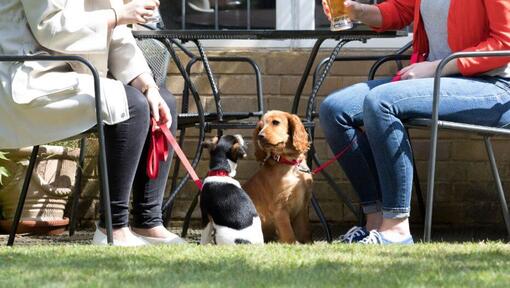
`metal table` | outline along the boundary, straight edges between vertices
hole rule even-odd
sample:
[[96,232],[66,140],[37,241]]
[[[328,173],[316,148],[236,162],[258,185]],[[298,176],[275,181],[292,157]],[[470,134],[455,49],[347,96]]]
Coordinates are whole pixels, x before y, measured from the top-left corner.
[[[296,90],[290,112],[297,114],[301,97],[309,75],[321,47],[325,40],[332,39],[338,42],[332,50],[328,59],[316,73],[319,77],[314,77],[313,89],[308,102],[304,123],[312,139],[312,148],[309,153],[308,162],[311,168],[312,161],[320,164],[313,145],[315,98],[339,53],[346,44],[353,41],[360,41],[364,43],[369,39],[376,38],[393,38],[407,36],[407,32],[402,30],[377,33],[363,25],[359,25],[349,30],[334,32],[327,30],[167,30],[145,31],[133,31],[134,36],[141,39],[146,38],[156,39],[165,44],[185,81],[185,88],[183,92],[183,111],[184,119],[190,119],[189,124],[197,123],[200,129],[199,142],[192,164],[196,167],[201,156],[201,145],[204,139],[206,129],[234,129],[255,127],[255,124],[238,123],[230,124],[229,120],[263,116],[264,109],[261,97],[261,79],[260,71],[254,61],[245,57],[214,57],[208,58],[200,40],[271,40],[312,39],[316,40],[308,58],[306,66]],[[224,113],[222,107],[220,93],[209,63],[210,60],[217,61],[239,61],[248,62],[255,70],[257,78],[257,86],[259,100],[258,111],[243,113]],[[190,78],[190,68],[198,61],[202,62],[213,93],[216,107],[216,113],[205,113],[200,101],[199,95]],[[312,193],[312,205],[324,228],[327,240],[332,240],[328,224],[322,212],[314,193]],[[182,189],[189,176],[188,174],[175,188],[175,179],[174,179],[170,196],[164,204],[163,211],[169,211],[177,193]],[[351,199],[334,185],[335,190],[339,196],[357,218],[362,222],[362,213],[352,205]],[[184,99],[184,95],[190,90],[197,106],[197,113],[189,115]],[[185,70],[173,47],[178,46],[191,59]],[[183,232],[185,234],[193,211],[198,201],[197,193],[186,216]],[[195,55],[181,45],[185,42],[192,42],[198,50],[199,56]],[[359,56],[355,57],[345,57],[346,61],[369,60],[377,60],[372,56]],[[333,184],[333,180],[325,171],[321,171],[328,183]],[[181,133],[180,141],[183,141],[184,133]],[[178,172],[177,166],[176,170],[175,177]]]

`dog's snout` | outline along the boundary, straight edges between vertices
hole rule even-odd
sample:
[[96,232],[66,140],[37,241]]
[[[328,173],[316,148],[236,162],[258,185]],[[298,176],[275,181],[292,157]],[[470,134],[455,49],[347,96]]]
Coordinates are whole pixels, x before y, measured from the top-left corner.
[[260,141],[261,140],[265,139],[265,133],[261,132],[259,133],[258,133],[257,137]]

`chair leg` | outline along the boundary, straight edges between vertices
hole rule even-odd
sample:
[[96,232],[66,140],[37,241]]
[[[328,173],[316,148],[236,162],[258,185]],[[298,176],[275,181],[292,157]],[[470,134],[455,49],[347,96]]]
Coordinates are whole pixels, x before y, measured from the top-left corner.
[[99,166],[99,170],[101,187],[100,192],[102,205],[103,205],[105,221],[105,226],[107,238],[107,243],[111,245],[113,244],[113,234],[112,219],[111,206],[108,177],[107,163],[106,158],[105,140],[103,124],[98,125],[99,156],[98,162]]
[[510,216],[508,206],[506,201],[504,192],[499,174],[495,158],[494,153],[490,139],[490,137],[484,137],[486,148],[489,158],[492,172],[496,183],[498,195],[501,206],[502,212],[504,219],[508,235],[508,239],[510,239]]
[[83,173],[84,161],[85,157],[86,141],[86,137],[83,137],[80,142],[80,150],[79,161],[77,169],[77,173],[75,182],[76,188],[74,195],[72,199],[71,211],[69,229],[69,236],[73,236],[75,232],[78,219],[78,208],[79,200],[81,196],[82,189],[81,185],[81,181]]
[[432,128],[432,133],[430,141],[429,160],[428,174],[427,185],[427,190],[426,207],[424,229],[424,242],[430,242],[431,238],[431,231],[432,219],[433,207],[434,185],[435,176],[436,160],[437,147],[438,131],[437,121]]
[[10,233],[7,244],[9,246],[13,246],[17,229],[20,221],[28,190],[30,182],[36,162],[39,149],[39,146],[34,146],[31,154],[29,163],[22,188],[19,198],[18,203],[15,214],[12,224]]

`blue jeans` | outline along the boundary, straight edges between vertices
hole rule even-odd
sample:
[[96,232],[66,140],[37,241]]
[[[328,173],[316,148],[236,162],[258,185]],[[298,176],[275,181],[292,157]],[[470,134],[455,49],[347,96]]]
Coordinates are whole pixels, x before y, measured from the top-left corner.
[[[382,211],[383,217],[392,219],[409,217],[413,176],[413,160],[409,138],[402,122],[407,119],[419,117],[431,117],[433,88],[433,78],[392,82],[388,79],[375,80],[357,84],[335,92],[327,97],[320,106],[320,124],[325,133],[326,139],[334,153],[338,153],[352,142],[354,147],[339,162],[360,198],[361,205],[365,214]],[[466,78],[455,77],[442,78],[441,85],[439,117],[443,120],[500,127],[510,123],[510,87],[505,79],[494,77]],[[363,125],[365,131],[360,130]]]

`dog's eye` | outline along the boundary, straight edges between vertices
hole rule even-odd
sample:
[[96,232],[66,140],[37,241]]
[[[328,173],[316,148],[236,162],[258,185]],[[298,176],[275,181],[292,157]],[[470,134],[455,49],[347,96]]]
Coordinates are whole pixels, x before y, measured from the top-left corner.
[[277,126],[280,124],[280,121],[276,120],[273,120],[272,123],[272,125]]

